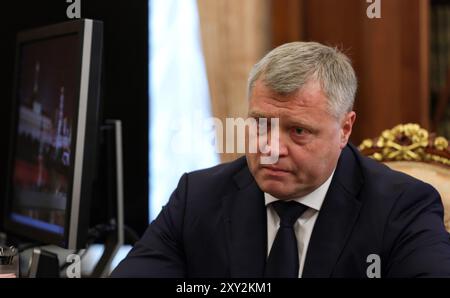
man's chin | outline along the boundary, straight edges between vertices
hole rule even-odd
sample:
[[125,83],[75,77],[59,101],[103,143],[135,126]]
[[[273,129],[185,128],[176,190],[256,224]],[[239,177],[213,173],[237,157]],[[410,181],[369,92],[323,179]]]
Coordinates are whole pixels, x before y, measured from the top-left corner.
[[279,199],[284,199],[284,198],[288,199],[290,197],[290,193],[289,189],[286,188],[286,184],[281,181],[265,181],[261,183],[260,187],[263,192],[268,193],[273,196]]

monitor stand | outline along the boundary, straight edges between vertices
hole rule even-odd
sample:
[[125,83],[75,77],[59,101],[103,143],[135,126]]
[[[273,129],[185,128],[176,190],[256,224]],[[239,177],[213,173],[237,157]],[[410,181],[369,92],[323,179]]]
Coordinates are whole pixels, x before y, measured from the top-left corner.
[[[112,213],[111,218],[113,219],[112,226],[116,227],[107,232],[104,243],[104,251],[101,257],[93,271],[90,277],[107,277],[110,271],[112,261],[124,243],[124,238],[123,183],[122,136],[121,120],[106,120],[105,124],[102,128],[105,148],[102,152],[108,155],[105,158],[112,161],[105,169],[99,169],[100,171],[106,171],[105,176],[111,174],[111,169],[114,175],[107,180],[108,190],[115,188],[112,196],[109,196],[109,201],[112,201],[113,209],[109,208]],[[109,168],[111,164],[115,165],[114,169]],[[108,149],[113,149],[112,152]]]
[[38,247],[34,248],[30,262],[30,267],[28,277],[31,278],[60,278],[60,270],[58,258],[57,254],[44,249],[45,248]]

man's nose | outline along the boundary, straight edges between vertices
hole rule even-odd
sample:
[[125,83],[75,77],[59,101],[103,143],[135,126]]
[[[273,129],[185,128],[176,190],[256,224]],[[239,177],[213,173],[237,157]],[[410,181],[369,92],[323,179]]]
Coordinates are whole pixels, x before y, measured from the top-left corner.
[[272,155],[277,153],[278,151],[278,156],[282,157],[288,155],[288,148],[284,139],[282,136],[274,137],[271,134],[269,138],[268,137],[268,142],[265,146],[263,153],[265,155]]
[[280,135],[278,139],[278,154],[280,157],[287,156],[288,154],[288,149],[286,144],[284,135]]

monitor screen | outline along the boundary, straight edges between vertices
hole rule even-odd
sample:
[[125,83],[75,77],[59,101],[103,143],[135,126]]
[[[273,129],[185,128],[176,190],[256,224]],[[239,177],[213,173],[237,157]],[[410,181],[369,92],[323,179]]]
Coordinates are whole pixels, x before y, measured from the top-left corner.
[[56,233],[63,234],[68,193],[68,184],[71,174],[71,147],[73,140],[75,101],[77,91],[75,86],[77,65],[75,59],[67,59],[67,57],[78,57],[80,50],[77,46],[79,37],[73,34],[52,39],[42,40],[22,45],[20,49],[20,57],[18,91],[19,111],[14,159],[13,176],[14,199],[12,204],[11,217],[16,221]]
[[97,139],[101,52],[101,23],[90,20],[73,21],[19,33],[17,43],[14,100],[14,119],[12,134],[7,202],[5,225],[7,230],[37,241],[56,244],[70,248],[81,247],[88,227],[90,197],[95,170],[94,166]]

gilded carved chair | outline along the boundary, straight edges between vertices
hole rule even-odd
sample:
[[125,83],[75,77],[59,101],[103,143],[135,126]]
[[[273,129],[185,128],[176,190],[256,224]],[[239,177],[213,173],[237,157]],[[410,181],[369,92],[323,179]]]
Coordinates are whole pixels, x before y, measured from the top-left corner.
[[444,223],[446,228],[450,233],[450,149],[448,141],[443,137],[437,136],[420,127],[418,124],[403,124],[382,132],[381,136],[373,139],[365,139],[359,146],[360,151],[365,155],[383,163],[395,170],[403,172],[419,179],[433,185],[440,194],[444,205]]

